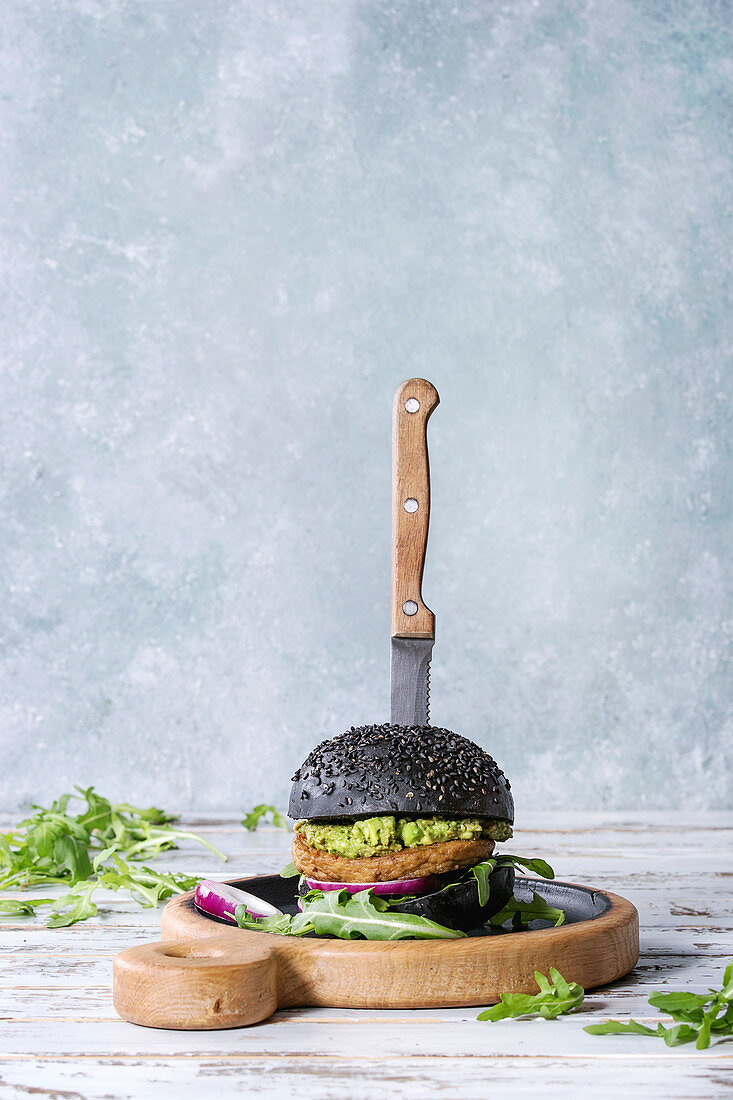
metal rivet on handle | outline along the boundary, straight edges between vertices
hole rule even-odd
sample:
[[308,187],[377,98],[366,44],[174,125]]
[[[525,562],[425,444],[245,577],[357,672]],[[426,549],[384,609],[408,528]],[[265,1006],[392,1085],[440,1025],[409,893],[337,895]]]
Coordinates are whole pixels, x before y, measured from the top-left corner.
[[420,407],[420,404],[418,400],[414,398],[409,398],[405,403],[405,408],[408,413],[414,413],[418,411]]
[[416,614],[418,610],[418,606],[416,602],[409,600],[403,604],[402,609],[405,614],[411,616]]
[[404,502],[404,509],[409,513],[413,513],[417,511],[419,506],[418,501],[414,498],[407,498]]

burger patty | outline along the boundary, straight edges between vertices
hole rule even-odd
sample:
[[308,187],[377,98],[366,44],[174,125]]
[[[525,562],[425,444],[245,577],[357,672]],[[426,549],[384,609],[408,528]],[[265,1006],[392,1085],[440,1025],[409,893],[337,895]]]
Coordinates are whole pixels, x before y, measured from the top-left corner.
[[455,840],[409,848],[370,857],[348,858],[311,847],[300,833],[296,832],[292,847],[293,860],[298,870],[309,878],[326,882],[379,882],[444,873],[471,866],[491,857],[494,850],[494,841],[489,839]]

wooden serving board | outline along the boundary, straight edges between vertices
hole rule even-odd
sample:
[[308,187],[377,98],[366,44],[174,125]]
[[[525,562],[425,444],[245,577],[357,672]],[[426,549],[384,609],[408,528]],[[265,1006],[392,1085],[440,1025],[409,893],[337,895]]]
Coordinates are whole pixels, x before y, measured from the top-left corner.
[[[635,966],[639,956],[638,912],[630,902],[615,894],[572,884],[517,878],[516,896],[536,889],[549,903],[565,908],[569,921],[560,927],[499,934],[475,934],[455,940],[389,941],[347,941],[326,937],[289,937],[235,928],[204,915],[195,908],[192,891],[170,901],[162,913],[161,942],[126,949],[114,959],[114,1002],[117,1012],[128,1021],[147,1026],[176,1029],[218,1029],[245,1026],[265,1020],[280,1007],[314,1005],[353,1008],[417,1008],[486,1005],[497,1002],[502,992],[537,992],[534,970],[547,974],[552,966],[588,990],[623,976]],[[295,909],[295,881],[264,876],[231,882],[294,913]]]

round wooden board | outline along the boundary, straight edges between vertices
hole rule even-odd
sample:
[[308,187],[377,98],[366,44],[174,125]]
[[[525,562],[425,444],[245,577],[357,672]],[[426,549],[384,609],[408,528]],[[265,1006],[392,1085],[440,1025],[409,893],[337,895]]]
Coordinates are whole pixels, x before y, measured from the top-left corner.
[[[323,937],[287,937],[234,928],[201,914],[193,905],[193,892],[171,900],[162,913],[162,942],[122,951],[114,960],[114,1004],[124,1019],[146,1026],[181,1029],[214,1029],[244,1026],[266,1020],[278,1007],[315,1005],[356,1008],[420,1008],[495,1004],[502,992],[536,992],[535,969],[547,974],[552,966],[588,990],[628,974],[639,957],[638,913],[631,903],[618,895],[573,884],[530,882],[546,896],[578,898],[587,906],[589,894],[597,915],[557,927],[494,935],[478,935],[452,940],[392,941],[347,941]],[[257,882],[274,882],[272,875],[232,882],[257,893]]]

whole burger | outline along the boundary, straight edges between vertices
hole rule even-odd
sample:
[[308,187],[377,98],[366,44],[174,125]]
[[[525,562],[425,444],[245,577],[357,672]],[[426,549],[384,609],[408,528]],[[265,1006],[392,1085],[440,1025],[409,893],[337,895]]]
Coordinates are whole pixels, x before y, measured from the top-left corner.
[[515,875],[511,865],[498,865],[489,876],[489,896],[479,897],[478,879],[470,869],[492,858],[496,843],[511,838],[514,809],[509,783],[493,758],[474,742],[449,730],[430,726],[402,726],[386,724],[357,727],[317,745],[294,775],[288,813],[296,821],[292,857],[302,876],[300,891],[344,888],[352,892],[365,889],[403,899],[393,904],[398,911],[415,913],[454,928],[470,930],[500,910],[511,894]]

